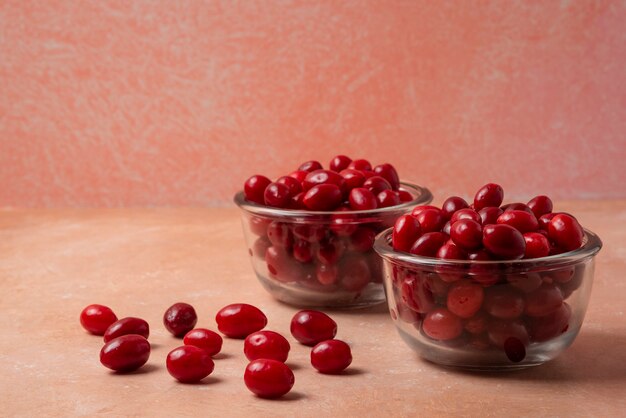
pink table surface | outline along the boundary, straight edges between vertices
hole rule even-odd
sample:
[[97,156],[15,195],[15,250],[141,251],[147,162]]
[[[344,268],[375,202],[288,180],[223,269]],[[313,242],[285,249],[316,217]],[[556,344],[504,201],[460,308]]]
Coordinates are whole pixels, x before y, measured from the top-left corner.
[[[288,332],[290,318],[298,309],[274,301],[260,286],[251,270],[236,209],[104,209],[82,210],[0,210],[0,330],[0,416],[396,416],[623,416],[626,406],[626,331],[624,318],[626,239],[626,201],[558,202],[558,208],[576,214],[584,225],[599,234],[605,245],[597,259],[593,293],[583,328],[575,343],[558,359],[537,368],[502,374],[473,374],[439,367],[422,360],[399,339],[384,305],[360,311],[330,313],[339,324],[338,337],[351,343],[354,360],[349,373],[342,376],[321,376],[308,364],[309,349],[296,343]],[[296,382],[292,392],[278,402],[256,398],[244,387],[242,376],[246,363],[241,341],[226,339],[213,374],[198,385],[182,385],[171,379],[164,366],[165,355],[181,342],[168,335],[160,322],[165,309],[177,300],[193,303],[200,317],[197,325],[215,329],[214,315],[219,308],[234,301],[257,304],[269,317],[268,328],[284,333],[293,345],[288,363],[295,370]],[[134,374],[116,375],[101,366],[98,357],[102,339],[84,333],[77,320],[81,309],[92,302],[109,305],[121,316],[143,316],[151,325],[152,355],[147,365]]]

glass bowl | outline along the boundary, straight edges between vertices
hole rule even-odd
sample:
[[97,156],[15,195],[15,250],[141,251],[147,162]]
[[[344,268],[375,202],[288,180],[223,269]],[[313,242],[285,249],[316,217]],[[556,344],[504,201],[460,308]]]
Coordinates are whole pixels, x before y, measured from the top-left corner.
[[393,225],[398,217],[410,211],[414,206],[431,202],[433,196],[428,189],[407,183],[401,183],[402,188],[412,194],[413,200],[395,206],[365,211],[338,211],[328,212],[281,209],[263,206],[245,200],[243,192],[236,193],[234,200],[241,209],[243,230],[253,268],[260,282],[273,297],[282,302],[301,307],[319,307],[350,308],[365,307],[384,302],[385,298],[382,282],[382,262],[373,249],[374,239],[379,232]]
[[377,236],[374,248],[383,259],[385,288],[390,314],[402,339],[423,358],[438,364],[472,370],[508,370],[538,365],[555,358],[573,343],[582,324],[589,300],[594,272],[594,260],[602,245],[598,236],[586,229],[583,246],[576,250],[548,257],[510,261],[457,261],[418,256],[393,250],[391,243],[392,233],[391,227]]

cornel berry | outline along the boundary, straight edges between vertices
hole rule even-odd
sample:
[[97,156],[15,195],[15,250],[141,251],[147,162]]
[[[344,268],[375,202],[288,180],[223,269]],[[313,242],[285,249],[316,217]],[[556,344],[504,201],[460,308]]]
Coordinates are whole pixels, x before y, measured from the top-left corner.
[[269,359],[258,359],[250,362],[246,368],[244,374],[244,381],[247,388],[256,395],[263,398],[277,398],[282,396],[289,392],[295,383],[295,378],[293,373],[290,368],[280,361]]
[[84,329],[93,334],[98,335],[104,335],[110,325],[117,321],[117,317],[113,311],[107,306],[96,304],[92,304],[84,308],[80,316],[80,322]]
[[410,214],[397,219],[391,235],[393,250],[425,257],[464,261],[456,265],[441,263],[425,269],[395,266],[391,272],[392,296],[396,306],[392,311],[393,320],[407,323],[421,331],[423,335],[447,347],[463,347],[473,350],[501,350],[511,362],[524,361],[529,343],[549,341],[560,336],[569,329],[571,309],[566,300],[581,286],[585,269],[585,265],[556,267],[542,271],[531,269],[514,274],[506,269],[521,259],[535,259],[578,249],[584,244],[584,230],[573,215],[567,213],[553,212],[553,202],[545,195],[536,196],[526,203],[518,202],[503,204],[504,190],[498,184],[490,183],[478,189],[471,206],[461,197],[453,196],[445,200],[441,208],[430,205],[416,206]]
[[193,307],[186,303],[176,303],[167,309],[163,317],[163,322],[167,330],[176,337],[182,337],[189,331],[194,328],[197,321],[197,315]]
[[312,310],[304,310],[296,313],[292,319],[290,328],[292,334],[296,340],[305,345],[313,346],[322,341],[332,339],[336,336],[337,326],[336,322],[323,312]]
[[100,352],[100,361],[106,367],[115,371],[122,372],[128,372],[136,370],[145,364],[149,358],[151,349],[149,342],[143,336],[132,334],[118,337],[106,343],[102,348]]
[[190,345],[186,345],[173,349],[167,356],[166,363],[167,369],[170,375],[182,383],[193,383],[201,380],[213,372],[214,367],[214,363],[209,352],[198,347]]
[[[244,196],[247,201],[262,206],[291,211],[305,210],[331,212],[323,214],[317,220],[277,219],[271,216],[249,215],[249,231],[257,237],[248,252],[256,264],[260,258],[267,268],[266,278],[282,284],[296,285],[310,292],[337,294],[344,292],[354,293],[355,300],[362,296],[366,298],[369,284],[380,286],[382,271],[379,257],[373,249],[373,242],[376,235],[393,224],[402,211],[379,212],[374,216],[355,212],[391,208],[415,199],[414,195],[402,187],[399,176],[393,165],[386,163],[375,165],[364,159],[353,159],[342,154],[332,158],[327,168],[317,161],[305,162],[292,172],[273,181],[257,173],[244,182]],[[435,228],[448,219],[438,208],[435,213],[426,213],[422,216],[430,221],[428,228]]]
[[263,312],[256,307],[245,303],[237,303],[228,305],[221,309],[216,316],[216,320],[219,331],[231,338],[241,339],[245,338],[249,335],[264,328],[267,323],[267,319]]

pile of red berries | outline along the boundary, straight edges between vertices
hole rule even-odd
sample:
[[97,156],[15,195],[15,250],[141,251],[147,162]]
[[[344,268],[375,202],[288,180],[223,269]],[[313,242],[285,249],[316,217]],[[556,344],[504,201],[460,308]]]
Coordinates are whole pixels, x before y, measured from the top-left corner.
[[[231,304],[221,309],[216,316],[217,326],[220,332],[230,338],[245,339],[243,351],[249,362],[244,373],[244,381],[249,390],[258,396],[266,398],[277,398],[289,392],[295,383],[294,372],[285,364],[291,347],[286,338],[277,332],[262,329],[267,325],[267,318],[258,308],[247,304]],[[105,344],[100,353],[100,361],[106,367],[118,372],[130,372],[143,366],[150,358],[149,327],[144,319],[130,317],[119,320],[110,308],[102,305],[89,305],[81,313],[80,320],[83,327],[92,334],[104,336]],[[197,322],[197,316],[193,307],[185,303],[177,303],[168,308],[163,317],[165,328],[176,337],[183,337],[184,344],[170,351],[166,359],[167,370],[177,380],[184,383],[198,382],[212,373],[215,366],[212,357],[219,353],[222,347],[222,337],[214,331],[202,328],[194,328]],[[337,324],[323,312],[307,310],[296,313],[291,322],[291,332],[294,338],[302,344],[313,347],[311,351],[311,365],[321,373],[330,374],[340,373],[352,363],[351,349],[345,342],[334,339],[337,331]]]
[[449,197],[441,208],[430,206],[418,206],[408,215],[404,215],[396,221],[391,238],[394,250],[445,260],[462,260],[479,261],[502,260],[502,263],[461,263],[457,265],[442,264],[434,267],[420,269],[395,266],[392,272],[393,294],[397,309],[391,312],[393,317],[412,324],[429,338],[458,346],[463,345],[480,350],[492,347],[503,349],[512,361],[521,361],[525,355],[525,347],[532,342],[543,342],[559,336],[567,330],[572,309],[565,301],[581,284],[584,277],[584,265],[571,266],[544,271],[530,270],[516,274],[506,271],[507,261],[538,258],[578,249],[583,243],[583,229],[572,215],[564,213],[554,213],[551,200],[545,196],[537,196],[526,203],[513,203],[502,206],[504,191],[498,184],[487,184],[477,191],[472,206],[460,197]]
[[397,205],[415,199],[410,192],[401,188],[399,178],[394,166],[386,163],[374,167],[367,161],[362,159],[352,160],[348,157],[340,155],[332,159],[328,170],[323,169],[318,161],[305,162],[295,171],[272,182],[268,178],[258,175],[252,176],[245,182],[244,191],[246,200],[262,205],[292,210],[331,211],[335,213],[311,219],[304,217],[297,219],[290,219],[248,214],[248,231],[258,237],[250,249],[250,256],[259,258],[265,262],[268,277],[278,282],[294,284],[317,292],[335,292],[341,290],[358,294],[371,282],[380,283],[382,276],[380,260],[372,249],[376,234],[392,225],[398,216],[397,212],[374,215],[352,213]]
[[274,182],[262,175],[253,175],[244,184],[244,193],[247,200],[256,204],[285,209],[320,211],[349,210],[369,210],[397,205],[413,199],[409,192],[401,188],[398,173],[391,164],[385,163],[372,167],[369,161],[362,159],[353,160],[345,155],[338,155],[332,159],[327,170],[317,161],[309,161],[302,164],[298,169],[287,175],[279,178]]

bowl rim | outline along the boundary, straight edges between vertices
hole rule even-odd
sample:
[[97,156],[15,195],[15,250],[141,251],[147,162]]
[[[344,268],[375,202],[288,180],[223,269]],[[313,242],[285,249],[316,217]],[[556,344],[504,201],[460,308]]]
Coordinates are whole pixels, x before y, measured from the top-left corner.
[[418,266],[431,267],[452,266],[452,267],[465,268],[474,265],[496,265],[509,264],[515,267],[524,268],[543,268],[547,267],[565,265],[577,263],[585,259],[594,257],[600,250],[603,244],[598,235],[584,227],[583,245],[575,250],[559,254],[538,258],[530,259],[508,260],[486,260],[482,261],[474,260],[447,260],[431,257],[420,256],[394,250],[391,244],[391,239],[393,227],[390,227],[379,233],[375,238],[374,247],[375,251],[384,259],[391,262]]
[[337,215],[345,216],[354,215],[372,215],[393,213],[399,211],[406,211],[417,205],[425,205],[431,203],[433,199],[433,195],[428,188],[415,184],[407,182],[400,182],[401,186],[406,189],[417,194],[417,198],[407,202],[402,203],[398,205],[370,210],[360,210],[356,211],[352,210],[340,211],[315,211],[303,210],[283,209],[264,206],[245,200],[243,189],[236,193],[233,199],[234,203],[243,210],[257,215],[276,216],[286,218],[319,217]]

